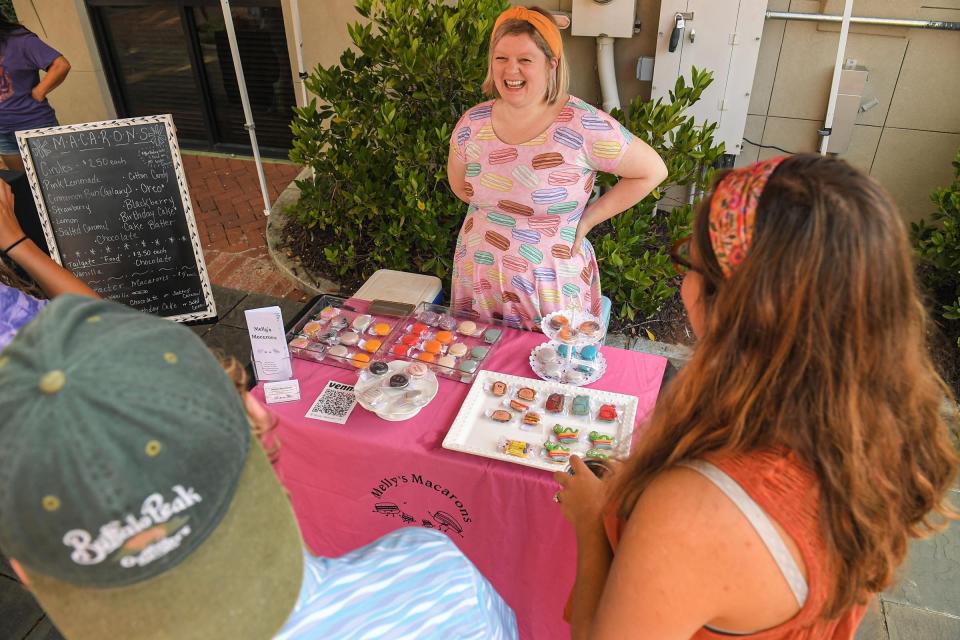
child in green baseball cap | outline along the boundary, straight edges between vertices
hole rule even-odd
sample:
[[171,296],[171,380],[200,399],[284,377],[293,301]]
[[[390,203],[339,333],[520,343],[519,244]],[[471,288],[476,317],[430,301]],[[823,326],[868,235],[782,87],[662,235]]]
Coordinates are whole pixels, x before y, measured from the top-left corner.
[[416,633],[417,637],[516,638],[513,612],[449,539],[440,532],[402,529],[340,558],[318,558],[305,551],[291,506],[251,428],[240,395],[213,355],[190,329],[110,302],[65,295],[49,303],[0,356],[0,547],[60,631],[69,639],[134,638],[269,638],[360,637],[375,629],[390,629],[388,636]]

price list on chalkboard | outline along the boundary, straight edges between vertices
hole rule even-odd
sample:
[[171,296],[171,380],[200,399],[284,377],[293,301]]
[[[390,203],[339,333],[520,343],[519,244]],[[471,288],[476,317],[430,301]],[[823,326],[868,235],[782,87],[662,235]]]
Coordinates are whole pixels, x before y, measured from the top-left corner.
[[53,257],[101,295],[145,312],[182,321],[215,316],[215,310],[171,121],[167,115],[21,132],[18,136],[22,148],[28,151],[26,167]]

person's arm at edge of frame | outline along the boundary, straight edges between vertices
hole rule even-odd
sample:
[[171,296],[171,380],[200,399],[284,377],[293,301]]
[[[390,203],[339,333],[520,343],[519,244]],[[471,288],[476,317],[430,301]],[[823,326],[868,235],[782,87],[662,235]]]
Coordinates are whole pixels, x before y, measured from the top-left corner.
[[595,226],[630,208],[645,197],[667,178],[668,171],[663,161],[655,150],[637,137],[630,144],[616,170],[616,174],[620,176],[620,181],[586,209],[578,224],[575,241],[571,246],[571,254],[575,255],[579,252],[582,241]]
[[469,204],[470,199],[465,190],[466,180],[466,164],[459,157],[454,143],[452,140],[448,151],[447,174],[448,182],[453,193],[462,201]]
[[574,526],[577,551],[577,560],[574,584],[570,599],[570,614],[571,640],[587,639],[613,560],[613,553],[605,533],[602,516],[606,500],[605,482],[596,477],[578,456],[570,456],[571,473],[557,472],[553,476],[562,487],[560,505],[566,519]]
[[[96,298],[101,297],[77,277],[56,263],[31,240],[27,238],[11,249],[7,255],[25,270],[49,298],[66,293],[71,293]],[[14,199],[12,191],[6,182],[0,181],[0,249],[5,249],[25,236],[17,220],[14,211]]]
[[50,92],[62,83],[68,74],[71,68],[69,61],[62,55],[53,61],[47,69],[45,75],[40,81],[32,90],[31,94],[34,100],[38,102],[42,102]]

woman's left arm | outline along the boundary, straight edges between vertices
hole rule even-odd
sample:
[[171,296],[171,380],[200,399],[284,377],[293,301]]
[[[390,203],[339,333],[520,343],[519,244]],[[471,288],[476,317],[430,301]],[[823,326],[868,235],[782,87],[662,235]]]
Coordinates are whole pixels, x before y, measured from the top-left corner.
[[71,65],[65,57],[61,55],[53,61],[47,69],[45,75],[33,89],[32,94],[33,99],[38,102],[42,102],[51,91],[62,83],[71,69]]
[[663,161],[654,149],[639,139],[634,139],[627,149],[616,170],[616,174],[620,176],[619,182],[585,210],[578,224],[575,240],[571,248],[571,254],[575,255],[579,252],[583,240],[592,228],[633,206],[656,188],[669,174]]

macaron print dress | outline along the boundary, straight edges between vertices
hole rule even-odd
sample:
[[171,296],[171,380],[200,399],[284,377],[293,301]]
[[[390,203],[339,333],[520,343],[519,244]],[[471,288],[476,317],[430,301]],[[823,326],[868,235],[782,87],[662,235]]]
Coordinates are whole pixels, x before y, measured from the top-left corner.
[[634,136],[609,115],[572,96],[551,125],[534,138],[517,146],[499,141],[491,122],[493,101],[481,103],[464,114],[453,131],[451,145],[466,168],[466,187],[470,202],[457,240],[452,271],[452,296],[454,309],[463,312],[476,312],[481,320],[499,318],[514,328],[538,329],[541,317],[558,310],[581,309],[599,316],[601,292],[596,258],[591,244],[585,239],[578,255],[571,255],[577,224],[592,193],[596,171],[614,172]]

